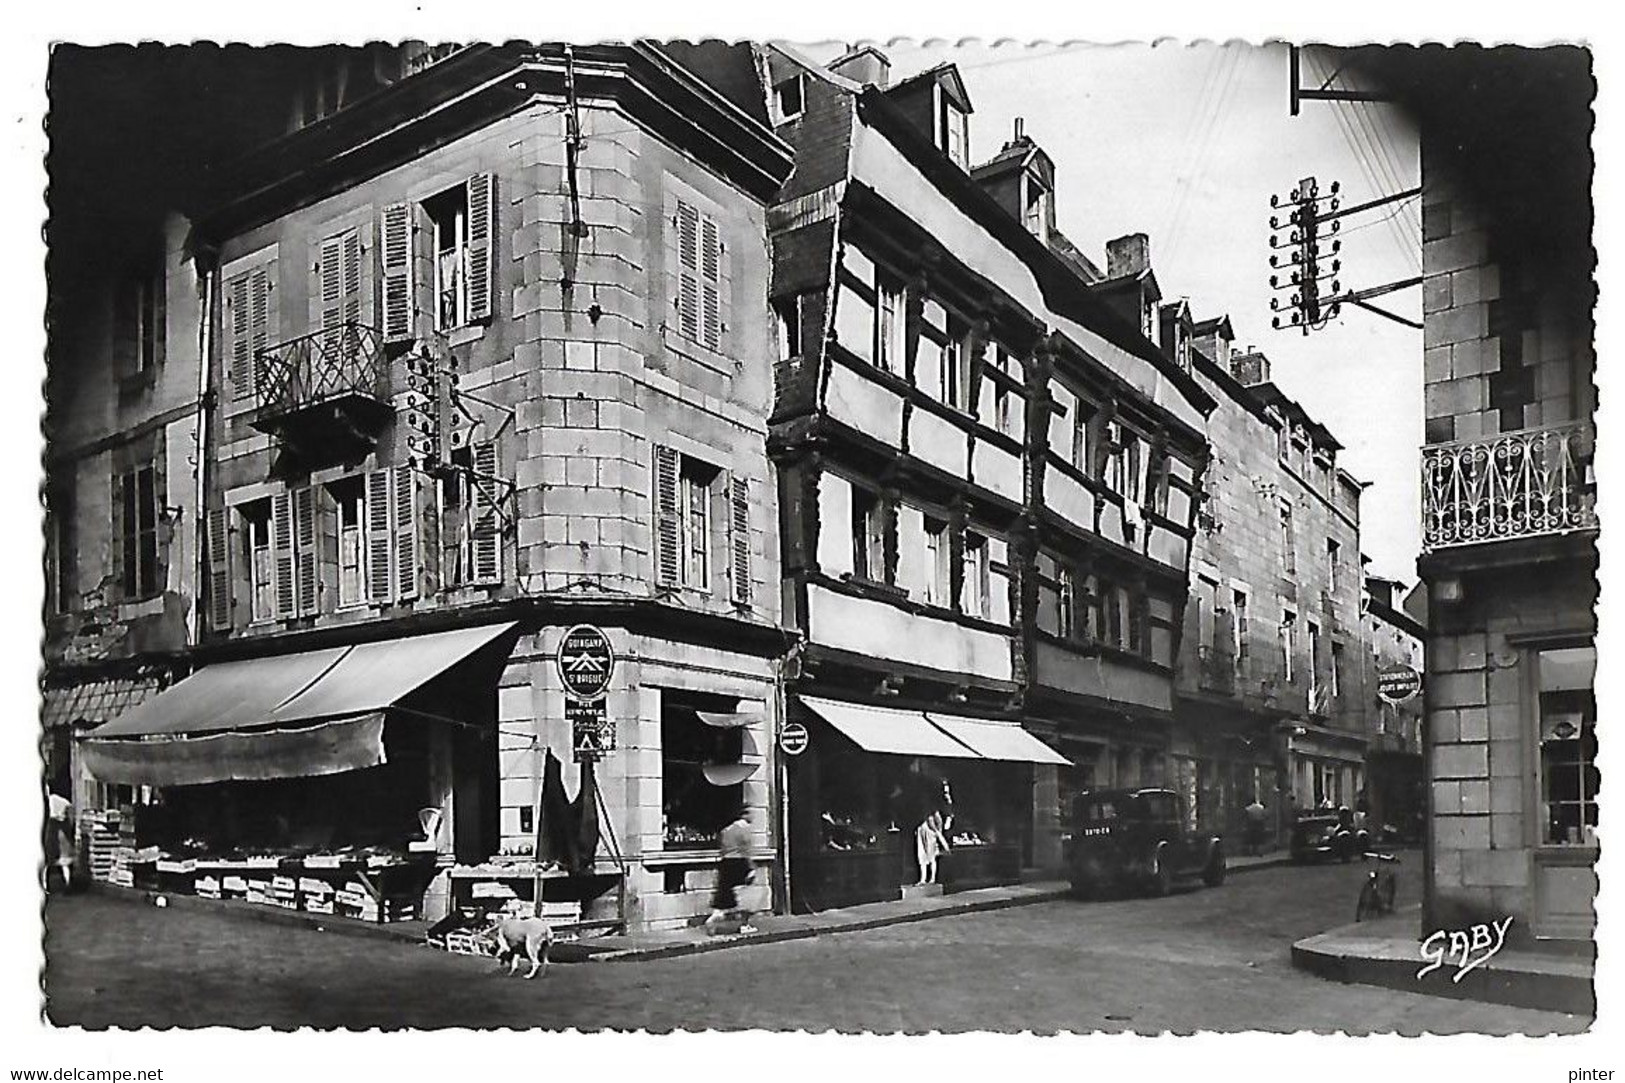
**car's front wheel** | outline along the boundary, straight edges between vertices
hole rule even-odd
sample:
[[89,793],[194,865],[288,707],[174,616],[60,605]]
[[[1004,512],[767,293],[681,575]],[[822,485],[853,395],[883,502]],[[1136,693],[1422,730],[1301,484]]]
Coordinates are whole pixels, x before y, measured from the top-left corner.
[[1173,884],[1173,871],[1169,865],[1164,854],[1159,852],[1154,859],[1150,885],[1151,893],[1157,897],[1165,897],[1171,892]]

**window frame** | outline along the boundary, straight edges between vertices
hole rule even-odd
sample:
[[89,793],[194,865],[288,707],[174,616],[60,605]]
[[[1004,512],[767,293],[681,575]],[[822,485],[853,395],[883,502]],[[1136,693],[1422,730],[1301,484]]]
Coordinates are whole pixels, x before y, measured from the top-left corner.
[[269,497],[234,506],[233,510],[239,518],[243,550],[243,573],[246,578],[248,598],[249,625],[265,624],[277,621],[275,556],[272,538],[272,509]]
[[1282,657],[1282,672],[1283,684],[1290,686],[1294,683],[1294,659],[1297,613],[1289,608],[1283,608],[1278,634]]
[[[124,602],[142,601],[161,595],[165,586],[162,548],[159,537],[159,525],[162,518],[163,496],[159,490],[157,461],[148,460],[118,471],[115,496],[121,501],[118,543],[121,553],[119,595]],[[145,499],[142,492],[143,484],[146,488]]]
[[[798,119],[804,115],[806,107],[806,76],[804,72],[797,71],[794,75],[777,81],[771,85],[769,98],[772,105],[774,126],[785,124]],[[797,89],[795,95],[798,105],[793,112],[785,109],[783,89],[793,84]]]
[[[1600,787],[1600,771],[1596,765],[1598,706],[1594,683],[1599,659],[1594,640],[1586,639],[1567,641],[1551,641],[1527,644],[1523,654],[1524,681],[1530,709],[1525,713],[1534,726],[1531,739],[1537,764],[1532,782],[1535,802],[1544,817],[1538,828],[1537,846],[1544,850],[1587,853],[1596,851],[1599,844],[1594,834],[1588,840],[1585,828],[1597,828],[1599,811],[1597,797]],[[1577,754],[1572,761],[1550,764],[1546,741],[1547,696],[1566,695],[1578,700],[1580,720],[1574,737],[1556,739],[1566,745],[1572,743]],[[1560,652],[1590,653],[1591,659],[1591,687],[1547,689],[1542,669],[1542,655]],[[1551,798],[1550,767],[1576,768],[1578,784],[1574,800]],[[1575,839],[1555,838],[1554,805],[1578,805]],[[1599,783],[1588,791],[1587,781],[1594,772]],[[1571,706],[1563,714],[1577,713]],[[1592,747],[1588,756],[1587,741]]]
[[[432,323],[436,331],[447,332],[469,325],[470,241],[470,219],[467,183],[457,185],[422,201],[421,205],[430,226],[430,290]],[[447,292],[445,256],[449,256],[455,279],[450,288],[453,312],[449,323],[443,310],[443,295]],[[451,248],[443,247],[444,233],[450,226]]]
[[[963,533],[961,560],[960,612],[966,616],[984,620],[988,619],[992,608],[990,536],[967,526]],[[974,597],[974,609],[970,603]]]
[[875,367],[894,375],[902,376],[906,368],[907,335],[906,330],[906,286],[902,281],[876,267],[874,286],[874,340],[872,348]]

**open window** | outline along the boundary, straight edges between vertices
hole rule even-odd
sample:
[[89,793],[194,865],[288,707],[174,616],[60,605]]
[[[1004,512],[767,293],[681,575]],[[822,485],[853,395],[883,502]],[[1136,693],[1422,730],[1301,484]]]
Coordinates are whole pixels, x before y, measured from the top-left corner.
[[427,327],[442,332],[489,320],[493,314],[494,280],[495,192],[493,175],[482,173],[418,203],[397,203],[383,209],[380,229],[383,310],[382,329],[387,342],[411,341]]
[[771,98],[774,125],[787,123],[800,117],[805,109],[805,73],[798,72],[773,84]]

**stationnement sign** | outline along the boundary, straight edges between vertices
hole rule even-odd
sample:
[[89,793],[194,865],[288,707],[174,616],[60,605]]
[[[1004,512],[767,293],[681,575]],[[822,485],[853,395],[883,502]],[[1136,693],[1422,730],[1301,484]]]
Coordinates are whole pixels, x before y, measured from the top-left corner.
[[1420,691],[1422,684],[1421,674],[1408,665],[1386,667],[1378,672],[1378,695],[1390,703],[1401,703],[1413,697]]
[[608,689],[615,662],[615,655],[608,637],[601,629],[591,625],[578,625],[569,629],[560,641],[556,659],[559,675],[567,696],[576,700],[590,701],[603,699]]
[[784,724],[779,735],[779,747],[786,755],[797,756],[806,750],[810,741],[810,736],[806,726],[799,722],[790,721]]

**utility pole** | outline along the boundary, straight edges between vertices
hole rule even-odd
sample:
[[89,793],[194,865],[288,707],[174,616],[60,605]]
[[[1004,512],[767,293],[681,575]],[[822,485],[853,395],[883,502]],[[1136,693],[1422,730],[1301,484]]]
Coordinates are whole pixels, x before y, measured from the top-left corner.
[[[1288,250],[1270,254],[1270,267],[1279,273],[1269,276],[1272,291],[1292,291],[1284,304],[1280,296],[1271,297],[1271,310],[1287,316],[1285,324],[1280,314],[1271,318],[1273,328],[1299,327],[1304,335],[1323,326],[1338,315],[1340,283],[1335,277],[1342,265],[1336,257],[1342,242],[1334,236],[1340,229],[1339,183],[1332,182],[1328,195],[1321,197],[1316,179],[1312,176],[1303,178],[1284,201],[1272,194],[1271,208],[1292,207],[1284,222],[1277,214],[1270,217],[1271,230],[1288,230],[1284,240],[1278,232],[1271,235],[1270,248]],[[1327,250],[1322,252],[1322,224],[1330,240]],[[1330,296],[1322,300],[1323,286],[1329,285]]]

